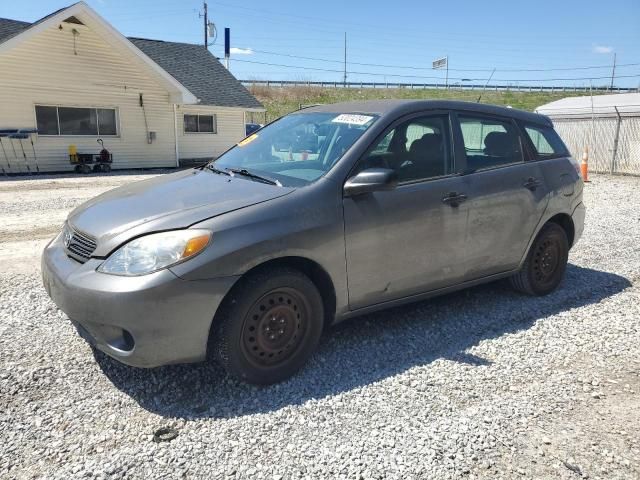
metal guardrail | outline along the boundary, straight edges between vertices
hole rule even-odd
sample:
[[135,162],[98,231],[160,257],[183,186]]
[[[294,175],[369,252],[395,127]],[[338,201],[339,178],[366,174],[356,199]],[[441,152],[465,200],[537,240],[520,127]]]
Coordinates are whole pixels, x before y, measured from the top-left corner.
[[510,85],[504,84],[492,85],[459,83],[446,85],[445,83],[414,83],[392,82],[345,82],[307,81],[279,80],[239,80],[244,86],[284,87],[289,86],[331,88],[396,88],[419,89],[445,89],[499,91],[512,91],[531,92],[536,91],[559,92],[586,92],[593,91],[600,92],[627,93],[640,91],[638,88],[608,87],[579,87],[539,85]]

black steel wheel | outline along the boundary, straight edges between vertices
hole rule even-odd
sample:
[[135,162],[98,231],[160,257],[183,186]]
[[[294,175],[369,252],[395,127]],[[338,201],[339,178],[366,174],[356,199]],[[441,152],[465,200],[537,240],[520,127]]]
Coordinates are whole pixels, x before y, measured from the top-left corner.
[[294,288],[273,289],[254,303],[245,317],[242,333],[242,346],[248,359],[257,366],[267,366],[280,363],[293,356],[303,340],[309,317],[309,305],[305,298]]
[[511,278],[512,286],[517,290],[532,295],[545,295],[556,289],[563,277],[566,269],[569,247],[567,237],[563,228],[555,223],[548,223],[541,230],[533,243],[521,270]]
[[245,278],[230,292],[215,318],[209,345],[209,353],[214,354],[230,374],[250,383],[261,384],[272,384],[288,378],[301,368],[315,350],[322,331],[324,315],[321,296],[312,281],[301,272],[294,269],[280,267],[272,270],[264,269]]

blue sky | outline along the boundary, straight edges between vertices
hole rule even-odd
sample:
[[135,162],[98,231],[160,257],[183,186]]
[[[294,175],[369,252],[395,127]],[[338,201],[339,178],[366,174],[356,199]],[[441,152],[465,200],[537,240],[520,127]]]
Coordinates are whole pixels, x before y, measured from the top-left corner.
[[[359,0],[285,1],[208,1],[210,17],[220,31],[217,42],[209,49],[216,55],[223,56],[223,27],[231,27],[232,47],[231,71],[239,78],[342,81],[343,35],[347,31],[347,61],[348,79],[353,81],[430,82],[444,81],[444,71],[431,70],[431,60],[448,54],[450,83],[484,82],[495,66],[494,83],[588,86],[591,78],[594,85],[608,84],[611,71],[613,52],[617,53],[616,86],[640,87],[640,0],[609,0],[605,2],[566,0],[538,0],[529,2],[460,0],[431,2],[426,0],[372,2]],[[193,0],[88,0],[89,4],[125,35],[203,44],[202,19],[198,18],[203,2]],[[32,21],[72,2],[55,0],[33,0],[18,2],[1,0],[0,17]]]

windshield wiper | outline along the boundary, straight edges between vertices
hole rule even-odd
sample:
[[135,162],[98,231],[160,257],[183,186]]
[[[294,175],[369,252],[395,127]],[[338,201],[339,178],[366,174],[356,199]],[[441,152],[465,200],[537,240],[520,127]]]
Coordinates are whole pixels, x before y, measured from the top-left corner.
[[205,167],[209,170],[215,173],[224,175],[229,176],[231,176],[231,174],[225,170],[222,170],[217,168],[212,164],[206,164]]
[[258,175],[254,173],[250,172],[246,169],[231,168],[226,170],[228,170],[234,174],[245,176],[261,182],[282,187],[282,184],[278,180],[274,180],[269,178]]

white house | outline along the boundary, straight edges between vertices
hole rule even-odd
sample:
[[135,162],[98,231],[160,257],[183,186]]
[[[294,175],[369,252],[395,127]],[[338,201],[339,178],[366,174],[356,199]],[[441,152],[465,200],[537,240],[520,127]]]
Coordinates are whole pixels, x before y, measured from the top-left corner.
[[264,111],[262,105],[201,45],[124,37],[85,3],[79,2],[49,15],[34,23],[0,18],[0,129],[37,129],[38,133],[22,141],[1,136],[0,165],[12,172],[26,171],[27,164],[33,171],[36,159],[41,172],[71,170],[68,153],[70,145],[76,145],[79,153],[98,153],[101,148],[96,139],[102,138],[105,146],[114,156],[113,168],[174,167],[191,160],[216,157],[245,136],[245,114],[249,111]]

